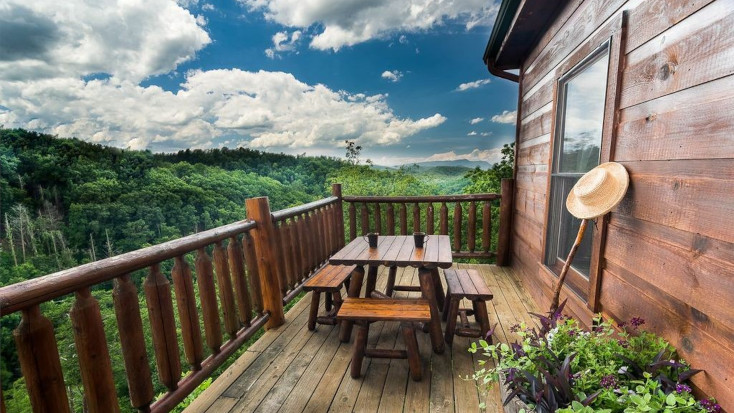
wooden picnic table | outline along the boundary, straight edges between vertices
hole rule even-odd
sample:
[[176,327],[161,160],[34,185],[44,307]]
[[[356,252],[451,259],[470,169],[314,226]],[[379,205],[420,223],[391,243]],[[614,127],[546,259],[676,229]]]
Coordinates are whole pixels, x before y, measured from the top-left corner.
[[[443,308],[443,303],[445,298],[439,275],[438,268],[448,268],[452,266],[452,254],[449,236],[445,235],[429,235],[423,248],[415,248],[413,236],[379,236],[377,248],[370,248],[365,237],[357,237],[329,259],[329,263],[335,265],[355,265],[359,267],[368,266],[365,297],[372,297],[375,290],[378,266],[386,266],[392,269],[399,267],[418,267],[420,288],[422,294],[429,302],[431,317],[429,325],[429,331],[434,352],[440,354],[444,352],[445,348],[441,326],[441,320],[439,308]],[[351,327],[346,327],[343,331],[351,332]],[[355,296],[352,290],[349,296]]]

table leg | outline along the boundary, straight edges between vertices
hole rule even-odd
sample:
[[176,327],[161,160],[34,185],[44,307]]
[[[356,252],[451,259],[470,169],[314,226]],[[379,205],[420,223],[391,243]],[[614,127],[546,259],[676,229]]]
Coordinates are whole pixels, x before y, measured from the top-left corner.
[[390,297],[394,296],[393,295],[393,289],[395,285],[395,281],[397,270],[397,266],[390,266],[389,271],[387,283],[386,290],[385,294]]
[[442,284],[440,278],[438,267],[431,270],[432,280],[434,285],[437,302],[440,309],[443,309],[445,305],[444,300],[445,302],[445,296]]
[[419,270],[419,277],[421,290],[424,298],[428,300],[430,309],[431,319],[429,331],[434,352],[437,354],[442,354],[445,350],[444,339],[441,328],[441,318],[437,302],[436,293],[433,280],[432,271],[429,269],[422,267]]
[[[365,272],[363,267],[357,265],[351,276],[349,288],[347,295],[350,297],[359,297]],[[344,320],[342,322],[339,336],[341,342],[349,342],[351,337],[353,321]]]
[[368,270],[366,286],[365,295],[367,298],[371,297],[371,293],[375,290],[378,270],[378,266],[374,265],[370,265]]

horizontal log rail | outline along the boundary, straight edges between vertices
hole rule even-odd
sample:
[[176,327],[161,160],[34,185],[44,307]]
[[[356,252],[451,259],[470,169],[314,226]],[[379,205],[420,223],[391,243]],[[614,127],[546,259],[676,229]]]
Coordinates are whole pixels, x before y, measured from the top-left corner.
[[420,196],[343,196],[343,202],[368,202],[391,203],[426,203],[449,202],[485,201],[489,201],[497,199],[501,199],[501,195],[494,193],[485,193],[481,194],[468,194],[446,195]]
[[160,244],[108,258],[0,288],[0,317],[43,302],[72,293],[81,288],[93,286],[134,271],[139,270],[197,249],[248,231],[257,225],[254,221],[244,220]]

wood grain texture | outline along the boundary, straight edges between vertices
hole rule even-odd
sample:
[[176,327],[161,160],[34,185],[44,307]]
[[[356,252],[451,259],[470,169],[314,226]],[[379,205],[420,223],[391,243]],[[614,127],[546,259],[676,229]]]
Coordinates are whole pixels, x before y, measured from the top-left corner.
[[79,361],[80,372],[84,389],[86,407],[90,413],[114,413],[120,411],[112,371],[112,367],[99,305],[89,289],[85,288],[75,293],[75,300],[69,314],[74,334],[75,345]]
[[186,359],[193,370],[197,370],[201,369],[201,363],[203,359],[203,346],[196,300],[191,270],[183,255],[175,258],[172,270],[172,275],[181,330],[181,335]]
[[176,389],[178,381],[181,375],[180,355],[177,340],[177,335],[169,281],[161,273],[160,266],[156,264],[150,268],[149,274],[144,283],[144,287],[152,335],[158,375],[161,382],[171,391]]
[[[114,306],[121,346],[131,404],[135,409],[144,410],[152,401],[154,396],[151,373],[149,365],[138,298],[138,290],[128,275],[116,278],[114,282],[113,295]],[[216,301],[214,310],[216,313]]]
[[213,353],[219,352],[222,342],[222,334],[215,287],[214,283],[212,262],[204,248],[197,249],[197,257],[195,263],[195,267],[202,310],[202,315],[207,345]]
[[18,354],[18,358],[32,407],[35,411],[68,413],[70,412],[68,399],[52,324],[50,320],[41,314],[39,306],[33,306],[23,310],[20,324],[13,332],[15,342]]

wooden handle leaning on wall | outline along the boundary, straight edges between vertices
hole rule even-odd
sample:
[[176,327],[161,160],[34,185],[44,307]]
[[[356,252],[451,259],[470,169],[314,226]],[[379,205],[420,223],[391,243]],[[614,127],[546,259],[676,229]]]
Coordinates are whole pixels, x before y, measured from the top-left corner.
[[554,290],[550,308],[550,312],[552,313],[556,311],[559,305],[560,293],[571,263],[582,241],[588,223],[588,219],[582,219],[577,236],[565,262],[560,275],[554,286]]

